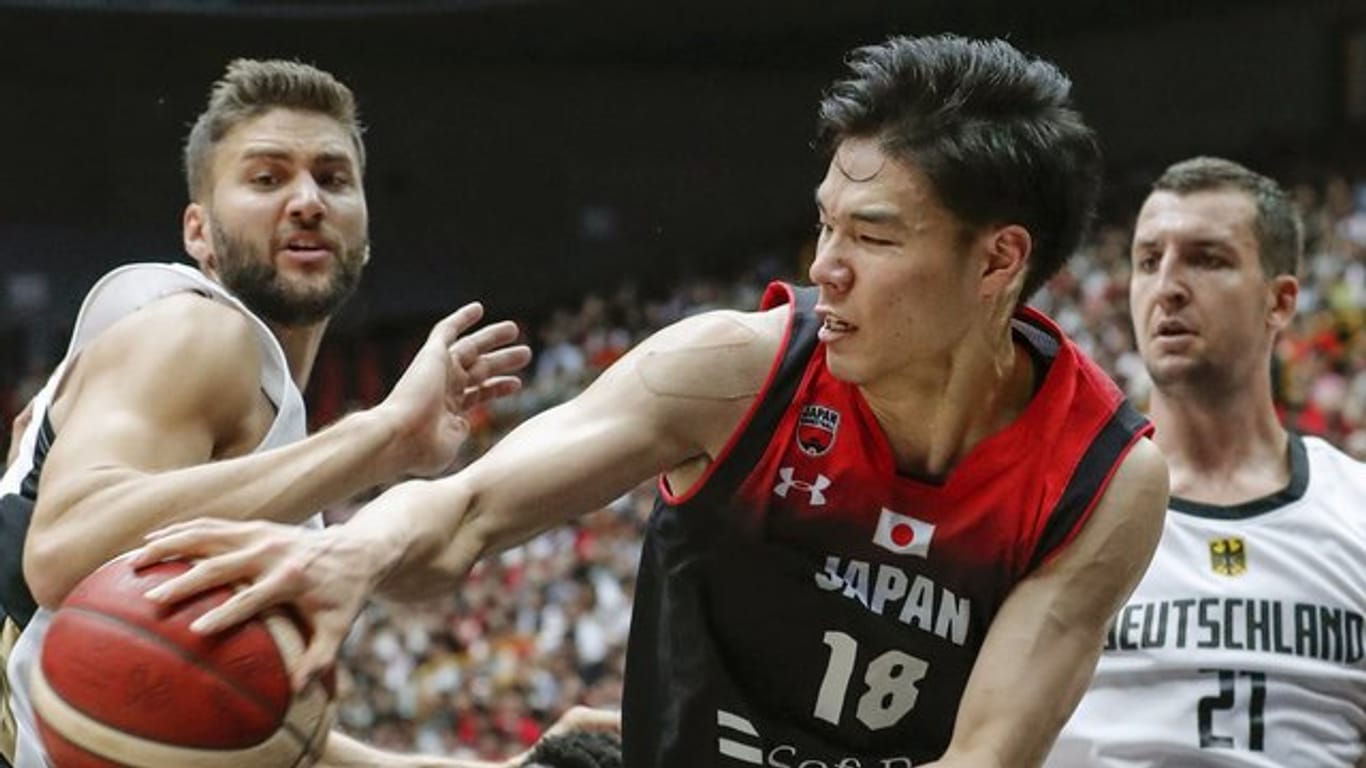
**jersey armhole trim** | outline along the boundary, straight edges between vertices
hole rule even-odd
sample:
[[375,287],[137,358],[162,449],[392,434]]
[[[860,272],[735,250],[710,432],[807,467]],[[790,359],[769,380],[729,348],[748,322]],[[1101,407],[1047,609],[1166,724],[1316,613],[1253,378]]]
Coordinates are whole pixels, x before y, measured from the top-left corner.
[[791,368],[795,363],[806,369],[815,345],[814,318],[810,311],[815,305],[817,291],[813,288],[796,288],[785,283],[772,283],[765,293],[764,307],[780,306],[769,301],[785,296],[789,314],[782,341],[761,390],[720,451],[696,482],[680,494],[669,487],[665,473],[659,476],[657,484],[660,500],[675,507],[725,499],[738,488],[767,447],[771,433],[806,376],[792,373]]

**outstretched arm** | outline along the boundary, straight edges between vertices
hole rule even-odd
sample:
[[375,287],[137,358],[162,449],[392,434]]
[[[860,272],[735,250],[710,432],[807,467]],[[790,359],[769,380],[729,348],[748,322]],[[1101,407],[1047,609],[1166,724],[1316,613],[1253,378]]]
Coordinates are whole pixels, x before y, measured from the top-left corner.
[[582,734],[610,734],[613,741],[620,738],[620,712],[577,706],[567,711],[542,737],[534,748],[504,761],[481,761],[423,755],[406,755],[377,749],[335,730],[330,733],[323,753],[316,765],[320,768],[520,768],[537,752],[537,748],[557,738],[583,738]]
[[319,768],[516,768],[521,764],[513,760],[501,761],[483,761],[415,754],[394,753],[369,746],[334,729],[329,735],[325,749],[315,765]]
[[1167,502],[1168,484],[1166,465],[1154,444],[1141,439],[1128,454],[1098,505],[1075,539],[1035,574],[1018,583],[994,619],[961,701],[951,743],[944,757],[925,768],[1023,768],[1040,765],[1091,680],[1110,619],[1140,580],[1160,537]]
[[296,677],[297,685],[329,663],[352,620],[371,591],[382,587],[398,595],[422,596],[449,590],[479,557],[525,540],[543,529],[602,506],[655,473],[686,465],[702,464],[718,454],[766,378],[782,334],[784,311],[759,314],[717,313],[685,321],[652,337],[617,363],[580,396],[525,423],[460,474],[441,480],[410,482],[393,488],[357,513],[349,523],[315,534],[272,526],[200,521],[160,531],[143,550],[139,564],[173,556],[208,558],[154,592],[155,599],[171,601],[221,583],[252,583],[197,622],[195,629],[208,632],[234,624],[278,602],[293,602],[308,618],[314,634]]
[[64,381],[51,411],[57,436],[42,472],[39,495],[25,549],[25,576],[38,603],[53,606],[84,576],[115,555],[136,547],[150,529],[199,516],[299,522],[329,504],[377,483],[411,473],[438,471],[451,463],[467,429],[460,414],[466,399],[512,390],[516,381],[504,375],[527,362],[529,349],[501,348],[516,337],[516,327],[503,323],[460,337],[483,314],[479,305],[470,305],[440,322],[386,402],[303,441],[267,452],[251,453],[269,425],[270,407],[263,404],[259,381],[262,364],[257,332],[238,311],[188,294],[160,300],[115,324],[82,352]]

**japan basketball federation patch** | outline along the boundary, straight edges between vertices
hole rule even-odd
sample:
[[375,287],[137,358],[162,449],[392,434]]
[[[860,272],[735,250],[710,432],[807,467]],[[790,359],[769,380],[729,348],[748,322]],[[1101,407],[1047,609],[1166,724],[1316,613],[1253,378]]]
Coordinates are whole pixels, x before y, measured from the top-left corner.
[[1233,537],[1213,540],[1209,542],[1211,566],[1215,573],[1226,576],[1238,576],[1243,574],[1247,568],[1245,546],[1242,538]]
[[828,453],[837,436],[841,417],[839,412],[826,406],[815,404],[808,404],[800,411],[796,433],[796,440],[799,448],[808,456],[818,457]]

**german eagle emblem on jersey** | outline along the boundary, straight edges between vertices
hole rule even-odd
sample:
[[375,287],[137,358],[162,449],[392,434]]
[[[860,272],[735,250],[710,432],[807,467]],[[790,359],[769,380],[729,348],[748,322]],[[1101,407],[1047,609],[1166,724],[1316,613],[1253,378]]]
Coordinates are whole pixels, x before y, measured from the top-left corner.
[[1243,539],[1236,537],[1231,537],[1211,540],[1209,544],[1211,561],[1211,566],[1215,573],[1226,576],[1239,576],[1247,570],[1245,545]]
[[827,454],[836,439],[841,417],[839,412],[832,408],[817,404],[806,404],[799,414],[796,436],[797,445],[807,456],[817,457]]

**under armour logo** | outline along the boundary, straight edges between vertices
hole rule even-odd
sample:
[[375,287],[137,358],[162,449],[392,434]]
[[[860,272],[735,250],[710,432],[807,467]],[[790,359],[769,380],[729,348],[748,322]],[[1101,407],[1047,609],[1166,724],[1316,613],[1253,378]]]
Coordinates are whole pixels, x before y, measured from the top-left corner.
[[822,492],[831,485],[831,480],[822,474],[817,473],[815,483],[794,479],[795,470],[791,467],[784,467],[779,470],[780,483],[774,489],[774,493],[780,497],[786,498],[790,489],[795,488],[809,494],[810,498],[809,502],[811,506],[821,506],[825,504],[826,499]]

